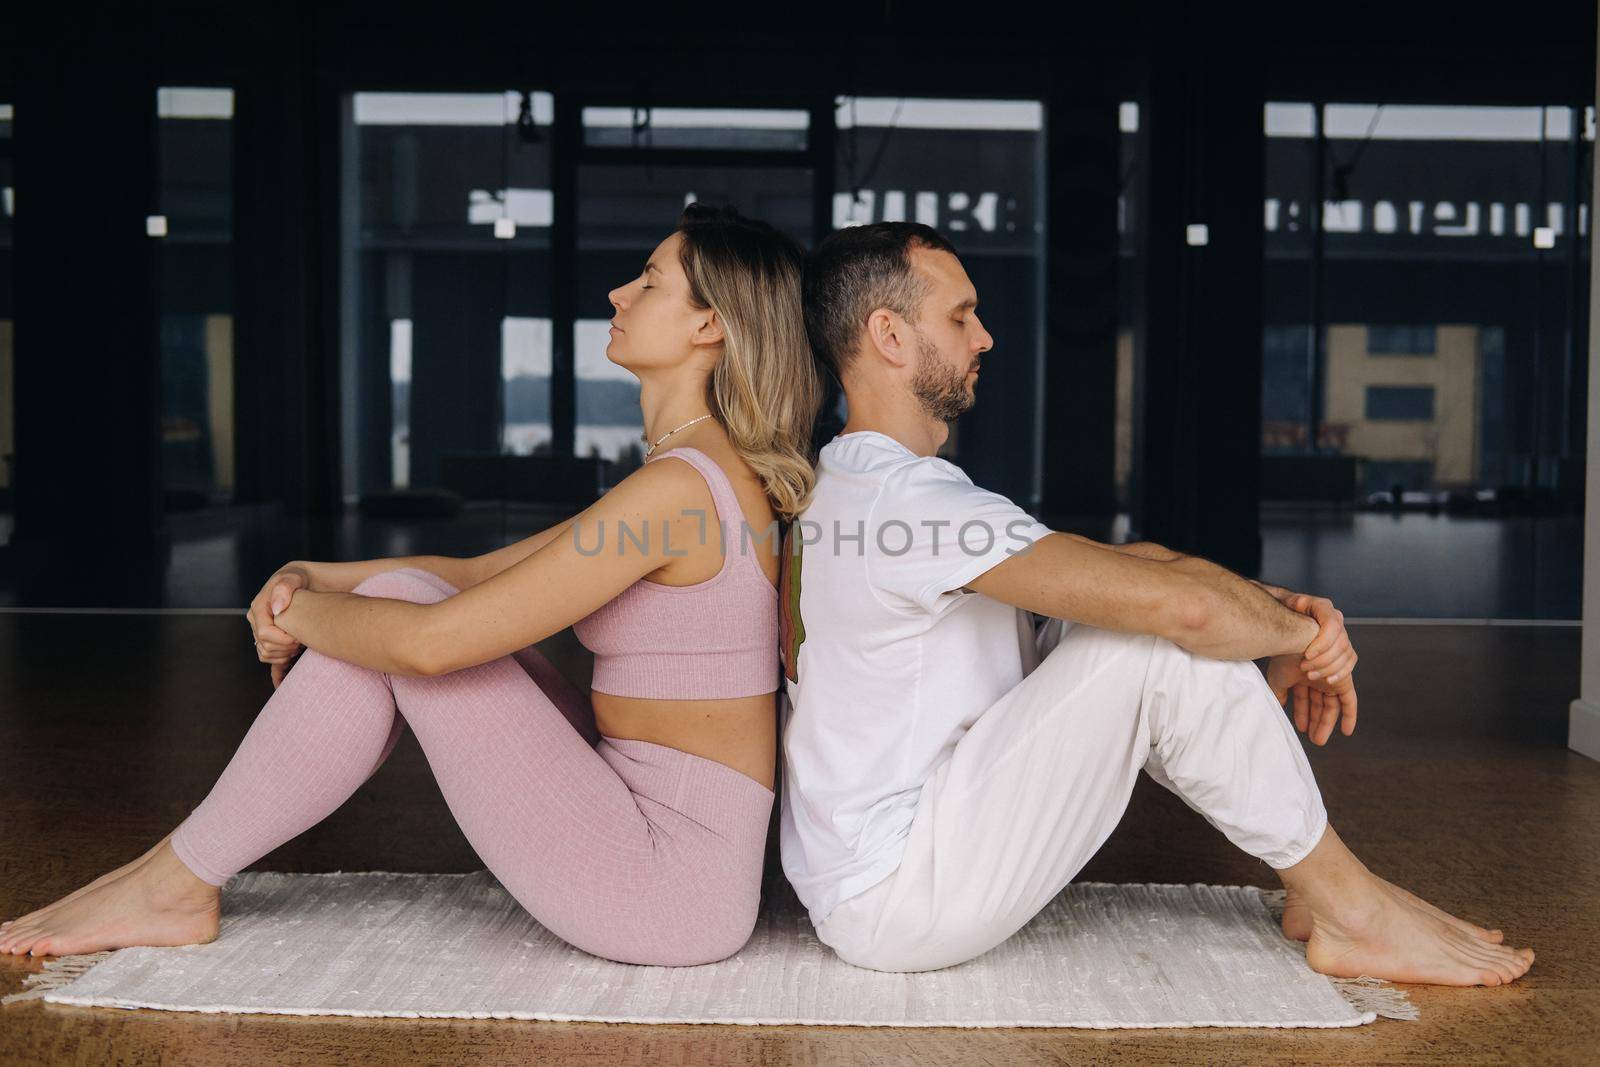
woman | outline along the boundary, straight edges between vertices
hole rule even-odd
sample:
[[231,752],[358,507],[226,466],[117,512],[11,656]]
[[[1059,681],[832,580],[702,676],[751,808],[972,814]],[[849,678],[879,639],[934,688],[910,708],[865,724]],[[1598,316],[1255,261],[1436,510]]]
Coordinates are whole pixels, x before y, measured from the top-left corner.
[[[334,812],[382,763],[409,722],[460,826],[489,871],[548,929],[585,951],[622,962],[684,966],[723,959],[745,944],[755,921],[773,792],[778,681],[778,519],[788,523],[806,504],[815,480],[807,452],[821,394],[800,314],[801,247],[776,229],[733,212],[691,204],[636,278],[609,294],[615,311],[607,357],[637,375],[648,451],[644,464],[575,518],[474,560],[416,557],[341,564],[292,563],[270,579],[247,613],[276,688],[205,802],[147,854],[58,902],[0,927],[0,952],[44,955],[211,941],[218,934],[220,886],[241,869]],[[533,645],[569,625],[596,657],[589,697],[564,680]]]

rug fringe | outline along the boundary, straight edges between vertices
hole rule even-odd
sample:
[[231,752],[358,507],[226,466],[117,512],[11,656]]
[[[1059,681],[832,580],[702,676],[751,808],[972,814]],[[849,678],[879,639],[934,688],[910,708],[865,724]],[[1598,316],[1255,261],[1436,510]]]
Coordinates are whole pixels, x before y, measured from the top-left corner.
[[61,956],[43,959],[43,971],[24,975],[24,991],[0,997],[0,1007],[14,1002],[40,998],[50,991],[69,985],[112,954],[111,950],[93,953]]
[[1361,976],[1357,978],[1333,978],[1329,979],[1342,996],[1358,1011],[1373,1012],[1382,1017],[1399,1020],[1414,1021],[1420,1018],[1419,1010],[1409,1000],[1407,993],[1386,981],[1368,976]]

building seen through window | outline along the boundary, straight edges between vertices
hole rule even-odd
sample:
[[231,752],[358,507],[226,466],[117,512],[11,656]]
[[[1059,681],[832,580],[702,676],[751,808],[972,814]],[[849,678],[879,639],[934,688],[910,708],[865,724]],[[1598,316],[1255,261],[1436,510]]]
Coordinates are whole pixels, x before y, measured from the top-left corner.
[[1573,393],[1575,363],[1585,355],[1590,173],[1595,121],[1592,108],[1270,103],[1265,110],[1266,151],[1263,454],[1315,454],[1353,459],[1357,497],[1393,489],[1468,492],[1499,487],[1570,489],[1580,464],[1583,409]]

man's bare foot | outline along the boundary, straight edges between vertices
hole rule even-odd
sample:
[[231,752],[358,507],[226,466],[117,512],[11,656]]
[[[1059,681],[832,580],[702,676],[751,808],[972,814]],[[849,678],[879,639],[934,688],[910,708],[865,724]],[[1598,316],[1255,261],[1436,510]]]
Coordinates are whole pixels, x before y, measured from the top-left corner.
[[0,933],[19,921],[35,919],[49,912],[56,910],[86,893],[137,868],[155,855],[172,835],[170,831],[166,836],[139,857],[101,876],[95,880],[48,905],[17,918],[0,922]]
[[1525,974],[1536,958],[1532,949],[1515,948],[1474,935],[1469,924],[1461,924],[1372,874],[1346,847],[1331,825],[1326,826],[1316,845],[1299,862],[1278,871],[1285,885],[1310,912],[1312,927],[1306,943],[1306,960],[1315,971],[1335,977],[1371,977],[1393,981],[1461,986],[1506,984]]
[[1525,973],[1536,958],[1532,949],[1517,949],[1479,938],[1459,926],[1438,918],[1385,889],[1375,883],[1333,913],[1319,916],[1313,908],[1313,929],[1307,941],[1307,961],[1314,971],[1336,977],[1370,976],[1394,981],[1462,986],[1506,984]]
[[[1405,889],[1374,875],[1384,888],[1406,902],[1485,941],[1496,943],[1503,943],[1503,932],[1498,929],[1489,930],[1447,913]],[[1285,937],[1306,942],[1312,933],[1313,924],[1311,908],[1296,890],[1286,888],[1284,909],[1281,924]]]
[[169,946],[209,942],[216,938],[220,923],[220,890],[202,881],[178,860],[165,839],[154,853],[52,905],[15,921],[0,934],[0,954],[41,956],[86,953],[138,945]]

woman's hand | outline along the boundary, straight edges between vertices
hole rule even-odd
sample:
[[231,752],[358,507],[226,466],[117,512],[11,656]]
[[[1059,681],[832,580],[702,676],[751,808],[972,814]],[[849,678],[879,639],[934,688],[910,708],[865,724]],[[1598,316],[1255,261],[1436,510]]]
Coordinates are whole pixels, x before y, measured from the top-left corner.
[[296,589],[310,589],[310,576],[305,567],[292,563],[281,568],[270,577],[252,601],[245,615],[251,627],[259,661],[271,664],[272,683],[275,690],[286,675],[293,660],[303,648],[293,636],[274,624],[275,617],[287,608]]

